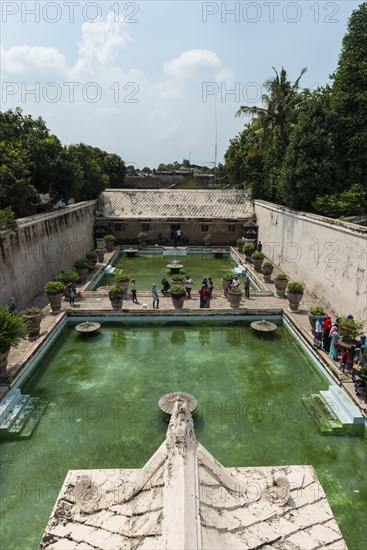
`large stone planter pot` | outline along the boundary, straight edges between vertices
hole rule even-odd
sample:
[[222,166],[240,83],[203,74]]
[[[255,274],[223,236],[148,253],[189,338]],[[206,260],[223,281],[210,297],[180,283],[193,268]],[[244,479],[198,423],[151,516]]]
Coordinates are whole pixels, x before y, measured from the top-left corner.
[[264,281],[268,283],[271,282],[271,275],[273,271],[273,268],[266,268],[262,267],[261,270],[263,274],[264,277]]
[[0,377],[5,376],[7,372],[7,364],[10,347],[8,350],[4,352],[0,352]]
[[285,298],[285,292],[289,281],[287,280],[283,280],[274,278],[274,284],[276,289],[276,293],[278,297],[283,298]]
[[263,259],[253,259],[253,261],[254,267],[257,272],[261,272],[261,268],[263,261]]
[[228,291],[227,296],[229,300],[230,306],[233,309],[239,309],[241,301],[243,294],[243,292],[239,293],[234,293],[230,291]]
[[124,298],[122,299],[125,299],[127,295],[129,283],[129,281],[116,281],[116,285],[122,287],[124,290]]
[[83,284],[86,282],[88,276],[89,270],[89,268],[78,268],[77,271],[78,274],[80,279],[80,283]]
[[123,302],[123,298],[111,298],[110,296],[110,300],[112,308],[114,311],[118,311],[122,309]]
[[228,289],[230,285],[231,281],[221,280],[222,287],[224,292],[224,295],[227,299],[228,298],[227,293],[228,295]]
[[42,317],[42,313],[38,313],[40,314],[30,315],[24,315],[27,327],[28,332],[28,336],[31,338],[37,337],[39,335],[40,331],[40,326]]
[[93,259],[89,260],[90,262],[90,267],[88,271],[93,271],[96,267],[98,258]]
[[186,294],[181,294],[171,293],[172,302],[174,307],[174,309],[182,309],[184,304]]
[[106,242],[105,243],[105,244],[107,252],[112,252],[114,248],[114,241],[108,241]]
[[60,294],[54,295],[52,295],[48,294],[47,296],[50,303],[52,312],[56,312],[60,311],[61,307],[62,297],[63,299],[63,295],[61,292]]
[[100,250],[96,249],[95,251],[97,255],[98,261],[99,263],[103,263],[105,255],[105,251],[104,250]]
[[288,293],[287,296],[289,304],[290,310],[293,311],[297,311],[298,309],[299,304],[302,299],[303,295],[303,293]]

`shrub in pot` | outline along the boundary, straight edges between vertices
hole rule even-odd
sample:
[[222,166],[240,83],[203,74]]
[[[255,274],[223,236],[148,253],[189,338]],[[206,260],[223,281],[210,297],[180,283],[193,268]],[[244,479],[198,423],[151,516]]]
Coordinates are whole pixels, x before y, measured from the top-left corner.
[[121,310],[123,304],[123,300],[125,292],[124,288],[120,286],[115,285],[111,287],[110,286],[108,293],[109,297],[113,310],[117,310],[115,311]]
[[38,336],[40,332],[40,327],[42,316],[42,310],[37,307],[32,307],[24,310],[22,313],[25,320],[29,337],[33,338]]
[[262,264],[261,268],[262,274],[263,272],[265,282],[270,282],[271,279],[271,275],[273,271],[274,267],[272,263],[268,261],[267,261]]
[[182,309],[185,300],[186,292],[186,291],[183,285],[175,284],[173,285],[172,285],[170,290],[172,302],[175,309]]
[[129,275],[121,271],[119,271],[115,276],[115,284],[120,287],[124,288],[124,297],[126,296],[130,279]]
[[104,236],[104,240],[106,247],[107,251],[110,252],[113,250],[115,240],[116,240],[115,236],[111,234]]
[[145,246],[146,245],[147,235],[148,237],[147,233],[142,231],[138,233],[138,240],[141,246]]
[[241,300],[243,295],[243,292],[240,286],[236,286],[230,288],[227,293],[227,296],[229,300],[230,306],[233,309],[239,309]]
[[63,283],[55,281],[46,283],[42,291],[47,295],[53,312],[57,312],[60,311],[62,298],[65,290],[65,286]]
[[91,265],[89,260],[85,258],[86,259],[79,259],[74,262],[74,267],[76,268],[77,272],[79,275],[80,281],[82,284],[85,283],[88,275],[89,270]]
[[289,306],[292,312],[293,311],[297,311],[300,302],[303,296],[304,288],[304,284],[300,282],[293,282],[288,284],[287,289],[287,297],[289,302]]
[[9,351],[11,346],[16,347],[19,343],[27,334],[27,327],[23,316],[19,315],[15,312],[10,312],[8,306],[0,306],[0,376],[6,375],[6,369]]
[[224,274],[221,279],[221,282],[225,297],[227,297],[227,292],[230,285],[234,277],[234,273],[229,271],[225,273]]
[[104,261],[105,251],[105,247],[101,245],[99,245],[96,249],[95,251],[97,255],[98,261],[100,263],[102,263]]
[[276,293],[278,297],[283,298],[285,298],[285,293],[289,280],[286,274],[282,273],[278,273],[274,279],[274,284],[276,289]]
[[63,270],[59,275],[55,277],[55,281],[63,283],[65,288],[64,290],[64,294],[65,298],[69,298],[69,293],[68,284],[71,283],[76,284],[79,280],[79,274],[74,271],[68,270]]
[[257,272],[261,272],[261,266],[265,257],[265,255],[261,252],[254,252],[251,256],[254,266],[254,267]]
[[317,306],[313,307],[310,308],[309,313],[309,322],[312,330],[315,331],[315,326],[317,318],[317,317],[326,315],[325,314],[324,308],[321,304]]
[[90,263],[90,267],[89,269],[91,270],[95,268],[97,264],[98,256],[97,258],[97,253],[94,251],[90,251],[90,252],[86,254],[86,259],[88,259]]
[[175,285],[183,285],[183,284],[185,280],[185,275],[184,275],[180,273],[176,273],[171,276],[171,283]]
[[344,343],[349,344],[355,344],[357,336],[361,335],[364,327],[364,322],[346,318],[340,318],[339,321],[340,335]]
[[212,242],[212,235],[210,233],[206,233],[208,234],[204,235],[204,242],[205,246],[210,246]]
[[244,239],[242,236],[240,239],[239,237],[236,241],[237,248],[239,252],[243,252],[244,240]]
[[255,251],[256,250],[254,245],[250,244],[246,244],[248,245],[245,245],[244,250],[246,258],[246,259],[249,263],[251,261],[251,257],[252,255]]

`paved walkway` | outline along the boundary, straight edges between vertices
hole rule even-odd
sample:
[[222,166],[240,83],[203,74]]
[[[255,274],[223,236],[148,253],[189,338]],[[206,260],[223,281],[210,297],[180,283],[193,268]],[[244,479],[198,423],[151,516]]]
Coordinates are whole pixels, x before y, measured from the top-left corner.
[[[20,373],[25,362],[36,353],[39,346],[56,324],[60,322],[68,311],[80,314],[92,312],[100,312],[113,311],[106,291],[93,292],[83,290],[88,286],[89,280],[84,286],[77,285],[78,294],[74,306],[70,306],[67,301],[63,300],[61,313],[56,314],[51,312],[47,297],[43,294],[38,295],[28,306],[37,306],[43,308],[43,316],[40,335],[34,342],[26,339],[21,342],[17,348],[11,348],[8,361],[8,370],[9,378],[0,384],[0,396],[7,392],[9,387]],[[274,283],[265,284],[259,274],[254,272],[253,266],[246,265],[252,276],[260,282],[264,290],[263,292],[252,292],[250,299],[242,298],[239,314],[260,314],[270,312],[279,314],[283,311],[294,324],[303,338],[313,345],[313,338],[308,319],[308,311],[310,307],[321,303],[305,292],[298,311],[290,312],[288,305],[288,300],[279,298],[275,294]],[[356,395],[350,373],[342,373],[337,362],[330,359],[324,351],[314,350],[314,353],[333,377],[336,382],[340,384],[367,417],[367,404],[363,402],[363,399]],[[170,296],[160,296],[159,310],[153,309],[150,292],[138,292],[139,304],[133,304],[130,293],[123,304],[123,313],[154,313],[155,315],[174,310]],[[208,312],[233,313],[237,310],[230,309],[228,301],[221,292],[215,292],[211,301],[210,310],[200,309],[199,298],[197,290],[193,289],[192,300],[185,300],[183,312],[191,311],[204,315]],[[109,261],[111,254],[106,256],[105,264]],[[105,266],[98,264],[100,270]],[[240,259],[244,262],[244,257]]]

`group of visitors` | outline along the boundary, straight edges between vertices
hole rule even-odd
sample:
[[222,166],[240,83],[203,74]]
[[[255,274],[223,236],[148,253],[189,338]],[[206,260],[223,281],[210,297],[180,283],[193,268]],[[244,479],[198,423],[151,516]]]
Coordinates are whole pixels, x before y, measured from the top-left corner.
[[203,278],[201,287],[198,292],[200,300],[200,308],[209,308],[210,306],[210,302],[212,297],[214,286],[213,282],[211,277],[205,277]]

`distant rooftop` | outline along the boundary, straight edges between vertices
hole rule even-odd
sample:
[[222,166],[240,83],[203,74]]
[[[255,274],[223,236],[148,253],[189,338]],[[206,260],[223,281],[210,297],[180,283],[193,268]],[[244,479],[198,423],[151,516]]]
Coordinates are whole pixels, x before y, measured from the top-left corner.
[[166,217],[171,218],[179,217],[189,219],[208,218],[217,219],[245,219],[254,216],[254,209],[247,190],[186,190],[164,189],[131,190],[121,189],[107,189],[100,197],[97,208],[97,217],[116,218],[154,218],[158,219]]

